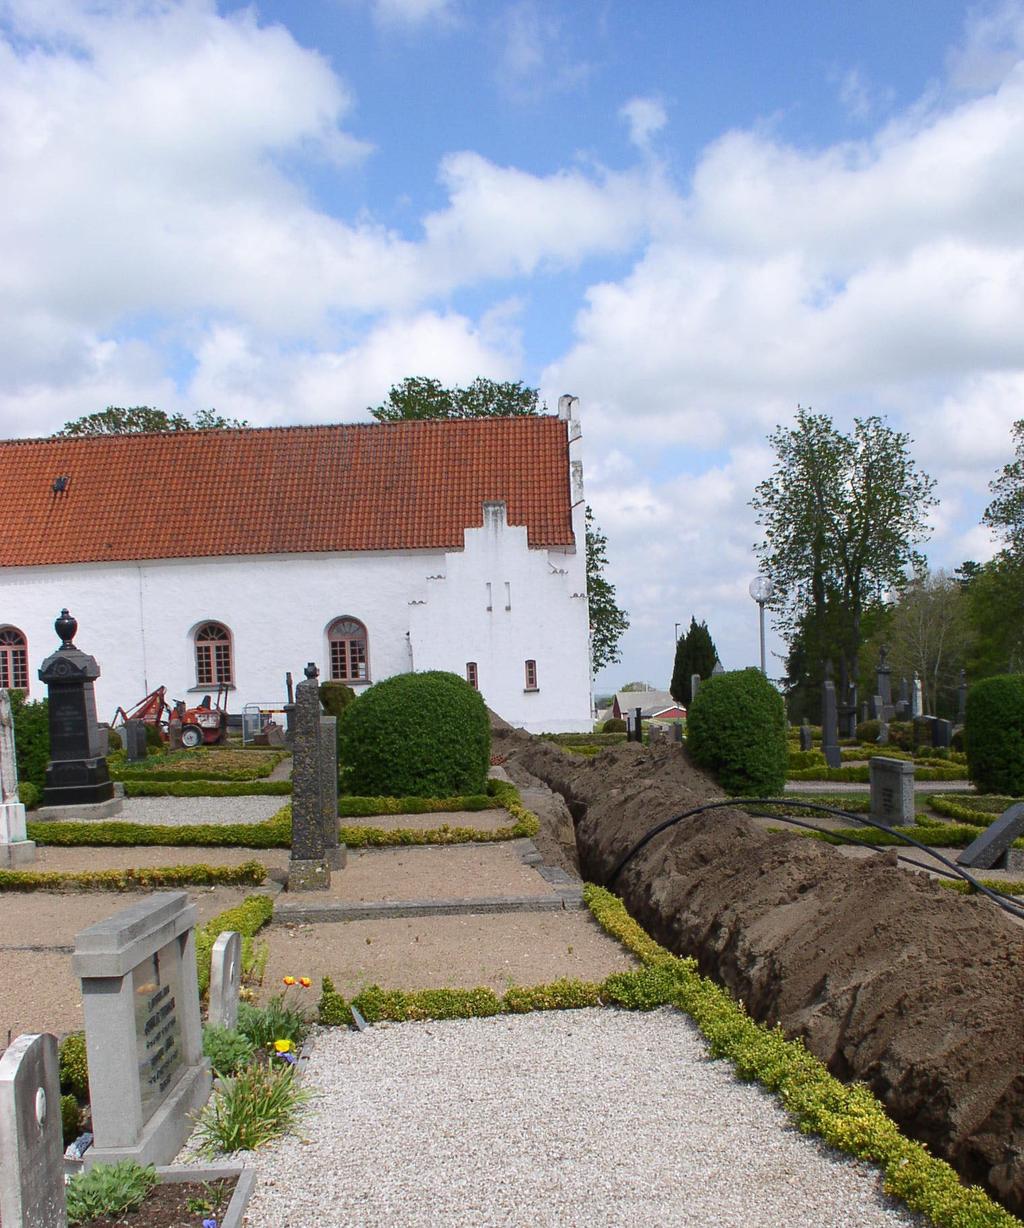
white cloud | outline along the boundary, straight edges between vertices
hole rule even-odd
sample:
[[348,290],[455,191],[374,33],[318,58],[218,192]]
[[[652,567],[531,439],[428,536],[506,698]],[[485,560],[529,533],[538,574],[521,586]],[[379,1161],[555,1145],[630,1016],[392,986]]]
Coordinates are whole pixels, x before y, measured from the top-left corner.
[[448,25],[454,20],[457,12],[457,0],[373,0],[373,10],[375,18],[383,25],[392,26],[418,27],[430,21]]
[[667,115],[664,105],[660,100],[650,97],[634,97],[620,108],[619,115],[627,122],[630,142],[645,152],[649,150],[652,137],[663,129],[667,122]]
[[534,103],[546,96],[575,89],[590,75],[591,67],[586,61],[572,58],[572,49],[562,22],[550,6],[534,0],[517,0],[503,9],[495,25],[495,38],[499,49],[498,80],[508,94],[518,101]]

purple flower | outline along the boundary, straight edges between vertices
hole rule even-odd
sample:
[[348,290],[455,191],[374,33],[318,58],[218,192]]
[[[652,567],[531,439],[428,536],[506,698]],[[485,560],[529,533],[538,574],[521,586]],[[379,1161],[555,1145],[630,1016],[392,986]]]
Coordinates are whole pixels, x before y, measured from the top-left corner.
[[216,1219],[211,1218],[202,1220],[202,1228],[218,1228]]

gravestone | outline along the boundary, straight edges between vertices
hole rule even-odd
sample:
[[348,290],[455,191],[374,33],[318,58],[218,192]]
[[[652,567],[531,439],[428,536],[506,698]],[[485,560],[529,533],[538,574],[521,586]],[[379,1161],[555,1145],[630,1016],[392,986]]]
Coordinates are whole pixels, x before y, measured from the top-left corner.
[[799,729],[800,747],[801,751],[811,751],[813,748],[813,736],[811,728],[805,717]]
[[885,705],[880,694],[876,694],[871,698],[870,705],[870,709],[871,719],[884,720],[889,720],[887,713],[892,713],[892,705]]
[[889,722],[881,719],[877,741],[879,745],[888,745],[890,740],[890,733]]
[[845,738],[855,738],[857,721],[857,685],[852,683],[848,686],[846,702],[838,707],[839,723],[839,735]]
[[953,726],[952,722],[944,719],[936,719],[933,724],[932,731],[933,746],[937,748],[950,748],[952,743]]
[[957,724],[963,725],[965,719],[967,692],[968,689],[965,670],[961,668],[959,678],[957,708]]
[[326,890],[330,884],[331,870],[325,855],[323,820],[320,719],[321,709],[316,665],[311,662],[305,668],[305,678],[295,689],[294,733],[292,783],[292,839],[287,886],[289,891]]
[[211,972],[209,986],[208,1024],[212,1026],[234,1029],[237,1023],[240,985],[241,980],[242,942],[240,934],[233,931],[225,931],[219,935],[213,946],[211,954]]
[[633,738],[638,743],[643,743],[643,723],[642,708],[638,706],[634,710],[634,729]]
[[835,685],[831,678],[832,671],[831,662],[826,664],[826,678],[822,687],[822,749],[828,767],[837,768],[841,766],[841,753],[838,743],[838,721]]
[[142,1164],[170,1164],[193,1127],[192,1116],[204,1106],[211,1088],[210,1064],[203,1058],[194,933],[197,911],[185,892],[158,892],[76,935],[72,966],[81,983],[94,1138],[84,1164],[132,1159]]
[[62,642],[60,648],[46,659],[39,670],[39,677],[47,685],[49,700],[50,759],[46,771],[41,818],[77,817],[88,818],[106,818],[122,810],[121,800],[115,798],[106,760],[101,754],[97,724],[94,684],[101,671],[95,659],[74,646],[73,640],[78,624],[64,608],[53,626]]
[[146,732],[145,723],[139,719],[127,720],[124,726],[125,747],[128,763],[136,763],[146,760],[148,752],[146,741]]
[[878,719],[888,719],[885,709],[892,707],[891,676],[891,669],[888,665],[887,660],[888,647],[882,645],[879,655],[879,661],[876,667],[876,685],[877,693],[880,703],[880,711],[876,714]]
[[339,790],[337,746],[337,716],[323,714],[320,718],[320,744],[321,798],[325,858],[332,869],[341,869],[345,864],[345,847],[339,844],[338,794]]
[[63,1161],[63,1151],[57,1039],[51,1034],[19,1035],[0,1058],[0,1218],[5,1228],[67,1228]]
[[0,869],[13,869],[32,862],[36,857],[36,843],[27,839],[25,809],[19,795],[14,725],[9,693],[6,689],[0,689]]
[[1012,849],[1013,842],[1024,834],[1024,803],[1017,803],[1011,806],[969,845],[957,858],[958,865],[973,869],[1006,869],[1019,870],[1024,868],[1024,850]]
[[874,756],[869,759],[870,801],[870,815],[872,819],[893,826],[905,826],[914,824],[915,807],[914,802],[914,763],[906,761]]
[[935,718],[930,716],[919,716],[913,720],[913,745],[915,750],[920,747],[931,747],[933,743],[933,731]]
[[110,742],[110,738],[111,728],[108,722],[99,722],[97,726],[98,736],[98,745],[100,754],[105,758],[109,755],[111,749]]
[[691,675],[691,704],[697,695],[702,681],[700,673],[695,673]]
[[168,721],[168,751],[175,751],[183,749],[182,736],[182,732],[183,724],[180,715],[173,711]]
[[923,715],[923,688],[922,681],[919,676],[915,673],[913,680],[911,699],[911,716],[913,720]]
[[865,723],[869,718],[869,705],[867,701],[863,701],[861,704],[861,723]]
[[672,726],[672,741],[676,743],[680,744],[684,741],[683,730],[683,726],[681,721],[675,721]]

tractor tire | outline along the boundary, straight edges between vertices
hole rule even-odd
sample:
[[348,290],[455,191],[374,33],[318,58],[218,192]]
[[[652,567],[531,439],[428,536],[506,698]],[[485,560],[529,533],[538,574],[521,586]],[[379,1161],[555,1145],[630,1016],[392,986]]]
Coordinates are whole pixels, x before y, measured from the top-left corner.
[[188,749],[192,749],[201,746],[204,740],[202,731],[196,726],[186,726],[182,729],[181,736],[182,746]]

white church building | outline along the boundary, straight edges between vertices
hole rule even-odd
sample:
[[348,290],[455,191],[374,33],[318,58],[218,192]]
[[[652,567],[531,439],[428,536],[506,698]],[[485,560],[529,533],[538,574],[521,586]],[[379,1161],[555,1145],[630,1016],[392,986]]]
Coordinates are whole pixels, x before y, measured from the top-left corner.
[[307,662],[357,690],[398,673],[442,668],[467,678],[500,717],[535,732],[590,729],[591,705],[584,501],[577,399],[562,396],[557,415],[0,441],[0,684],[44,697],[37,668],[59,645],[52,623],[64,606],[80,623],[75,643],[98,659],[97,708],[102,721],[164,684],[169,700],[184,699],[190,707],[225,683],[233,715],[250,705],[282,706],[287,671],[298,681]]

